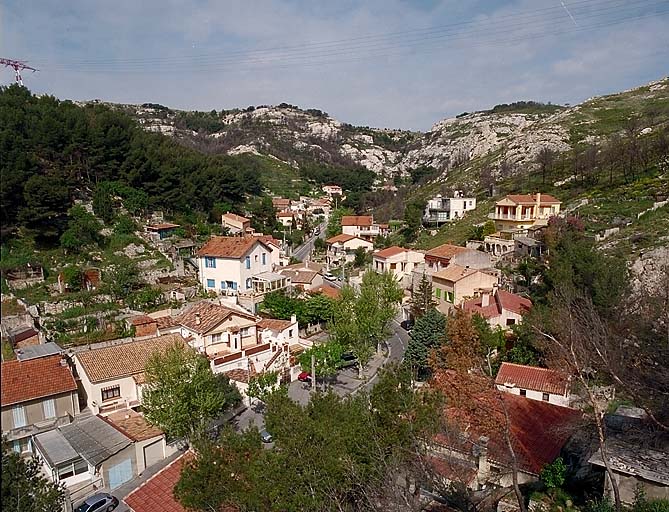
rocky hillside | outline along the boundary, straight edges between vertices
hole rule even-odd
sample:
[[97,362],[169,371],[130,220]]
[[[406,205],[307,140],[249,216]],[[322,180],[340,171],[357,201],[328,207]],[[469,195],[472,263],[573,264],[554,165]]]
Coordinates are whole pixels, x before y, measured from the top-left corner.
[[641,130],[651,131],[658,125],[669,123],[669,77],[642,87],[617,94],[590,99],[578,105],[569,107],[523,102],[497,106],[489,111],[467,113],[438,122],[426,133],[353,126],[336,120],[320,110],[305,110],[286,104],[207,112],[176,111],[156,104],[118,106],[134,117],[148,130],[174,136],[185,144],[209,153],[254,153],[272,157],[294,167],[311,164],[325,164],[339,166],[361,166],[375,172],[380,182],[398,175],[405,175],[419,166],[432,166],[442,175],[455,167],[479,168],[484,164],[494,174],[512,174],[536,165],[535,160],[542,147],[561,153],[582,142],[593,143],[622,131],[632,115],[639,120]]

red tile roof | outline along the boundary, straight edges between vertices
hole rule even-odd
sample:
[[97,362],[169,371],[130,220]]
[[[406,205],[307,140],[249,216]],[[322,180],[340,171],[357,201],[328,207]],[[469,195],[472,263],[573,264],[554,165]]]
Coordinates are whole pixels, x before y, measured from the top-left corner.
[[326,240],[326,243],[330,244],[339,243],[344,243],[351,240],[358,238],[358,237],[351,235],[342,233],[342,234],[337,235]]
[[432,257],[433,258],[451,258],[457,254],[472,250],[465,247],[449,244],[444,244],[431,249],[426,252],[426,258]]
[[[193,305],[177,318],[177,322],[192,331],[202,334],[206,333],[213,329],[230,316],[235,315],[251,320],[256,320],[251,314],[244,314],[239,311],[206,301],[202,301]],[[198,321],[198,314],[199,316],[199,324]]]
[[294,217],[294,213],[291,211],[281,211],[277,213],[277,217]]
[[[467,438],[447,434],[438,434],[435,438],[436,443],[469,453],[482,435],[488,436],[488,457],[502,466],[509,467],[512,462],[504,434],[505,416],[505,409],[509,416],[510,434],[519,467],[523,471],[537,475],[545,465],[553,462],[574,431],[582,415],[580,411],[547,403],[492,389],[488,389],[470,398],[468,403],[461,408],[451,407],[446,409],[445,416],[452,425],[456,425],[460,431],[468,434]],[[457,388],[462,382],[463,377],[450,370],[437,375],[435,381],[439,387],[448,386]],[[498,425],[500,428],[482,428],[481,421],[491,425]],[[483,410],[487,415],[483,421],[479,416]]]
[[244,217],[234,213],[229,212],[222,215],[222,218],[225,219],[236,222],[243,223],[250,222],[250,219]]
[[188,452],[175,460],[144,483],[127,496],[124,500],[127,505],[135,512],[187,512],[187,509],[180,504],[173,495],[173,491],[174,487],[179,480],[182,468],[185,462],[193,457],[192,453]]
[[456,282],[464,278],[474,274],[481,271],[478,270],[464,267],[454,264],[450,264],[444,269],[438,272],[434,273],[432,277],[452,282]]
[[287,329],[294,324],[290,320],[272,319],[267,318],[261,320],[257,323],[257,327],[261,329],[268,329],[276,331],[281,331]]
[[228,258],[234,258],[238,259],[247,254],[253,247],[257,243],[266,244],[258,237],[236,237],[214,236],[197,252],[197,256],[206,256]]
[[2,362],[1,369],[1,406],[5,406],[77,390],[77,386],[68,365],[61,365],[61,355],[51,356],[21,361],[17,360]]
[[478,314],[487,319],[496,317],[502,315],[503,310],[511,311],[517,314],[522,315],[531,309],[533,303],[528,299],[504,290],[497,290],[493,296],[489,298],[489,305],[484,307],[482,305],[483,298],[481,296],[463,302],[461,306],[463,310],[474,314]]
[[340,297],[341,293],[339,289],[335,287],[328,285],[324,284],[310,291],[311,294],[316,294],[320,293],[324,295],[333,299],[337,299]]
[[[536,194],[513,194],[505,196],[502,200],[507,199],[517,204],[535,204],[537,198]],[[548,194],[541,194],[540,201],[541,204],[561,204],[561,201],[552,196]]]
[[554,394],[564,395],[568,392],[569,382],[568,376],[563,373],[554,370],[503,362],[499,370],[495,382],[499,386],[509,385],[509,384],[521,389],[525,389]]
[[384,259],[392,257],[403,253],[407,251],[405,248],[397,246],[394,246],[387,248],[374,253],[373,257]]
[[373,222],[373,216],[342,216],[341,221],[341,226],[371,226]]
[[144,325],[154,323],[156,322],[156,320],[146,315],[141,315],[131,319],[131,324],[134,326]]

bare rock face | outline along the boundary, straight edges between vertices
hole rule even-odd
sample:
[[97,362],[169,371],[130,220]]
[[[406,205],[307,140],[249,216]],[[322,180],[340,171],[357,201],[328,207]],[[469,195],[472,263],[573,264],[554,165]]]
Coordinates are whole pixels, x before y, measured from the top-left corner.
[[630,268],[632,289],[634,294],[639,294],[646,293],[657,294],[661,291],[661,287],[666,287],[669,283],[667,283],[667,276],[669,276],[669,237],[665,237],[666,241],[666,245],[646,252],[639,256],[632,264]]

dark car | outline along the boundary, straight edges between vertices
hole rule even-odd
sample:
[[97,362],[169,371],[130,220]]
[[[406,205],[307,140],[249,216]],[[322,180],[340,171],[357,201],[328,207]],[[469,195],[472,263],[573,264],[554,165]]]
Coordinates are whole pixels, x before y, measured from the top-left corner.
[[412,330],[414,323],[413,321],[409,320],[403,320],[400,325],[405,331],[409,332]]
[[119,500],[115,497],[107,493],[98,493],[88,498],[80,505],[75,510],[75,512],[109,512],[114,510],[119,505]]
[[298,381],[303,382],[310,383],[312,379],[312,377],[310,373],[308,372],[304,372],[303,370],[298,376]]
[[271,443],[273,440],[272,435],[265,429],[263,429],[260,433],[261,439],[263,443]]
[[358,362],[357,358],[350,352],[345,352],[347,353],[342,354],[340,363],[339,367],[343,369],[352,367],[357,366]]

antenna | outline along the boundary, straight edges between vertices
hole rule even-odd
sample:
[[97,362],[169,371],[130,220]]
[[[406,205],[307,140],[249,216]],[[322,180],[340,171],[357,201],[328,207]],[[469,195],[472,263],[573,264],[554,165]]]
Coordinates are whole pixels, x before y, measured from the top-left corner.
[[30,66],[24,61],[16,60],[12,59],[0,58],[0,63],[6,67],[10,67],[14,69],[15,73],[15,82],[23,87],[23,83],[21,75],[21,70],[30,70],[34,72],[38,70]]

